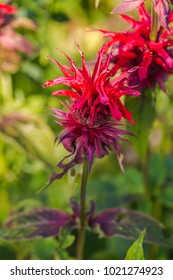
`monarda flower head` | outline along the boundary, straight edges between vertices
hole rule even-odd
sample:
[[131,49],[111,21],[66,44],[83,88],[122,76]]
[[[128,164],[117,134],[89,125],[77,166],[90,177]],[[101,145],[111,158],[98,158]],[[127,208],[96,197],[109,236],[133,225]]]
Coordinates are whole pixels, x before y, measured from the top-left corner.
[[100,110],[100,104],[110,113],[114,120],[120,121],[122,117],[129,121],[133,124],[132,115],[124,106],[120,99],[123,95],[127,95],[138,96],[140,91],[135,90],[127,85],[127,80],[131,73],[130,71],[126,71],[118,75],[118,67],[116,71],[117,76],[110,79],[111,77],[109,69],[109,64],[113,55],[106,56],[107,47],[103,46],[99,52],[98,57],[91,75],[84,57],[79,48],[82,59],[82,69],[77,68],[73,60],[65,55],[70,62],[71,66],[63,66],[58,62],[50,58],[52,61],[56,63],[63,73],[65,75],[62,77],[58,77],[52,80],[47,81],[44,85],[44,87],[53,86],[60,84],[63,84],[70,87],[70,89],[58,90],[53,92],[53,96],[59,96],[61,95],[69,97],[73,102],[73,111],[80,115],[87,111],[90,117],[91,126],[94,122],[97,110]]
[[[158,15],[160,25],[166,29],[170,29],[168,27],[168,16],[170,12],[170,3],[173,4],[173,0],[152,0],[156,14]],[[111,12],[114,13],[123,13],[131,10],[135,8],[140,6],[140,4],[144,3],[145,0],[123,0],[123,2],[116,8]]]
[[66,107],[66,111],[54,108],[52,108],[57,121],[64,129],[57,137],[56,140],[63,144],[65,148],[70,154],[57,164],[57,168],[61,169],[60,172],[54,171],[51,177],[49,183],[60,178],[74,165],[82,163],[86,160],[88,160],[90,171],[94,157],[101,158],[108,154],[110,150],[115,151],[118,155],[122,155],[121,147],[119,141],[123,140],[122,135],[130,134],[129,132],[119,129],[119,122],[122,117],[132,122],[132,115],[124,106],[120,99],[121,95],[139,95],[139,92],[131,88],[126,85],[127,78],[130,74],[125,72],[110,80],[108,65],[109,67],[110,57],[105,56],[106,49],[105,45],[100,51],[94,67],[93,74],[91,75],[82,53],[80,52],[82,59],[82,70],[76,67],[73,60],[66,56],[70,62],[71,66],[63,66],[55,60],[52,60],[59,66],[65,77],[58,77],[45,83],[44,87],[62,84],[69,86],[71,89],[66,89],[58,90],[53,93],[54,96],[62,95],[68,97],[69,104],[64,104]]
[[26,28],[35,30],[34,29],[36,28],[36,24],[31,21],[31,20],[24,18],[15,18],[14,16],[17,12],[17,10],[13,7],[12,6],[1,3],[0,4],[0,70],[2,70],[8,72],[15,72],[17,69],[20,62],[20,56],[19,52],[27,53],[30,54],[32,53],[34,49],[31,43],[22,35],[17,32],[16,29],[20,27],[26,29]]
[[[150,14],[146,10],[144,4],[141,4],[138,9],[140,21],[138,21],[129,16],[125,15],[121,15],[122,18],[128,22],[130,26],[133,30],[120,33],[112,32],[104,30],[100,30],[103,34],[104,37],[110,37],[111,39],[107,44],[107,48],[115,47],[114,55],[112,57],[110,61],[114,63],[112,71],[116,71],[117,65],[126,72],[133,67],[137,67],[137,73],[133,72],[131,76],[129,81],[131,85],[138,84],[140,90],[148,88],[154,89],[157,83],[163,91],[167,91],[165,89],[164,83],[168,76],[168,75],[173,73],[173,47],[172,49],[173,40],[172,39],[173,29],[170,25],[170,31],[164,30],[163,27],[160,27],[155,37],[155,39],[151,38],[151,18]],[[172,22],[173,12],[171,12],[168,18],[170,23]]]

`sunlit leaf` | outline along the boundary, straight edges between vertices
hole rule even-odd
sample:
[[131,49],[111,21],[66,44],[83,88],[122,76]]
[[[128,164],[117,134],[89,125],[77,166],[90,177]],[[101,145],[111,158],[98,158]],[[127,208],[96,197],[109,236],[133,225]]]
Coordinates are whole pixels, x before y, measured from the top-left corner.
[[15,260],[16,258],[16,254],[14,249],[11,245],[10,247],[10,244],[0,244],[0,260]]
[[125,260],[142,260],[146,259],[144,257],[143,247],[142,245],[143,241],[146,231],[145,229],[144,229],[137,240],[134,242],[128,250],[126,256],[125,255]]
[[34,256],[36,259],[45,260],[50,260],[54,259],[57,246],[57,242],[55,238],[50,238],[48,239],[38,239],[34,241]]
[[95,0],[95,7],[98,8],[100,0]]
[[143,1],[144,0],[124,0],[124,1],[122,0],[122,3],[111,12],[112,14],[117,13],[122,13],[130,11],[139,6]]
[[0,130],[6,137],[11,138],[17,142],[17,145],[19,145],[27,152],[40,160],[50,167],[54,166],[55,162],[55,157],[53,153],[53,149],[54,137],[52,132],[46,123],[41,120],[41,117],[33,114],[29,114],[28,112],[13,112],[9,114],[2,117],[0,124]]
[[69,233],[69,229],[67,228],[62,228],[59,233],[58,238],[58,250],[63,250],[71,246],[73,243],[75,239],[75,236],[70,234]]
[[31,63],[27,61],[27,62],[22,63],[21,70],[21,72],[25,73],[28,76],[34,80],[38,82],[42,79],[43,70],[37,65],[33,63]]

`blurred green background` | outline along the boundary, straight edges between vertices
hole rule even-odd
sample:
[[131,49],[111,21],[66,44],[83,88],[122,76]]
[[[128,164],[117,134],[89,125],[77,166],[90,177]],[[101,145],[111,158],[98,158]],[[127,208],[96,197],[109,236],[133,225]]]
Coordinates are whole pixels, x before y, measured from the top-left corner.
[[[101,0],[98,9],[95,9],[95,0],[33,0],[27,1],[18,0],[9,2],[18,8],[18,17],[27,17],[37,23],[37,29],[33,31],[25,30],[19,30],[35,47],[34,55],[21,54],[22,60],[17,71],[11,74],[0,71],[0,224],[11,214],[35,207],[44,206],[61,209],[70,212],[69,201],[70,197],[79,197],[79,179],[81,171],[78,167],[62,179],[53,183],[50,187],[43,191],[38,193],[48,180],[55,165],[66,154],[62,146],[54,147],[54,138],[61,129],[55,122],[49,111],[48,107],[61,107],[60,103],[57,98],[51,96],[52,88],[43,89],[42,85],[46,80],[51,79],[61,74],[57,66],[48,60],[45,56],[51,56],[66,65],[67,61],[60,51],[64,52],[76,61],[76,65],[81,65],[80,56],[76,47],[74,40],[79,44],[88,62],[93,61],[99,48],[103,43],[103,38],[99,33],[88,31],[89,27],[108,29],[115,31],[121,31],[128,26],[116,15],[109,14],[120,1],[110,0]],[[133,145],[126,143],[123,146],[125,157],[124,163],[126,172],[122,177],[116,158],[113,154],[100,160],[95,160],[89,180],[87,196],[88,202],[93,199],[96,201],[97,212],[112,207],[126,207],[146,213],[155,217],[161,221],[173,232],[173,225],[173,120],[172,99],[162,92],[159,92],[155,104],[154,121],[152,117],[153,104],[147,105],[141,118],[137,118],[137,104],[129,100],[127,104],[131,109],[137,122],[136,129],[138,138],[132,141]],[[30,241],[10,242],[0,241],[0,259],[58,259],[62,257],[58,249],[55,238],[39,239]],[[86,259],[123,259],[132,241],[122,239],[118,237],[109,239],[101,238],[92,233],[88,232],[85,254]],[[173,251],[169,249],[144,245],[146,258],[169,259],[173,258]],[[68,249],[69,258],[73,258],[75,254],[75,244]],[[173,96],[172,81],[167,82],[168,95]],[[147,190],[147,183],[153,196],[148,196]],[[133,11],[134,16],[137,11]]]

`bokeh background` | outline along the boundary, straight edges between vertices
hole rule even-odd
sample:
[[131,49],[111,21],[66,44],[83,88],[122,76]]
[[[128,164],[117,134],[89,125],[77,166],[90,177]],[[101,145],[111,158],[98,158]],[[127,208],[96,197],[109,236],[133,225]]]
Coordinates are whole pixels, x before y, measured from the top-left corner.
[[[75,197],[78,201],[79,191],[80,167],[75,168],[62,179],[53,183],[50,187],[43,191],[39,192],[47,182],[55,165],[66,154],[62,146],[54,147],[54,138],[61,129],[55,122],[48,108],[53,107],[61,107],[59,100],[51,95],[53,88],[43,89],[43,84],[47,79],[51,79],[61,74],[57,66],[48,60],[45,56],[50,56],[56,59],[61,63],[67,63],[62,51],[75,60],[77,65],[81,65],[80,56],[74,41],[79,44],[88,62],[92,63],[100,47],[103,43],[103,37],[98,33],[87,28],[102,28],[114,31],[121,31],[129,27],[116,15],[109,14],[120,1],[110,0],[101,0],[99,8],[95,10],[95,0],[33,0],[27,1],[7,1],[18,9],[17,18],[29,18],[38,26],[33,30],[19,28],[18,32],[24,35],[34,46],[34,51],[32,55],[21,53],[22,61],[14,60],[14,66],[7,71],[0,71],[0,224],[11,214],[41,206],[56,208],[71,212],[69,204],[70,197]],[[173,93],[171,77],[167,84],[167,90],[170,97],[158,90],[157,98],[154,104],[147,105],[142,116],[136,114],[137,110],[136,103],[128,101],[137,123],[135,132],[138,137],[123,146],[125,158],[124,163],[126,173],[122,176],[115,154],[100,160],[95,160],[89,179],[87,196],[88,204],[90,200],[95,200],[97,212],[112,207],[125,207],[146,213],[160,220],[173,232],[173,114],[172,99]],[[43,239],[39,238],[35,240],[16,242],[10,242],[0,241],[0,259],[46,259],[75,258],[75,242],[62,257],[55,238]],[[87,245],[85,249],[85,259],[123,259],[127,250],[132,242],[118,237],[107,239],[99,237],[93,233],[87,232]],[[173,257],[173,249],[144,245],[146,258],[169,259]],[[152,199],[147,196],[146,177],[153,194]],[[154,119],[151,105],[156,107]],[[132,131],[131,125],[127,128]],[[133,11],[135,17],[137,12]]]

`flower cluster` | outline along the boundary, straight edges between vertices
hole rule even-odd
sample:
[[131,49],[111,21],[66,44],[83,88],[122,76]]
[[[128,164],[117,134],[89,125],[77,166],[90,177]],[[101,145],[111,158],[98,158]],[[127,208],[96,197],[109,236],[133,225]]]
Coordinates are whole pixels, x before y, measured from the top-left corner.
[[[139,86],[139,89],[143,91],[148,88],[154,89],[157,83],[163,91],[166,91],[164,84],[169,74],[173,73],[173,49],[172,45],[173,41],[172,39],[173,31],[172,27],[170,27],[169,31],[160,26],[157,31],[156,29],[154,35],[152,32],[152,22],[150,14],[146,10],[144,4],[141,4],[138,8],[140,21],[138,21],[129,16],[125,15],[121,15],[122,18],[128,22],[132,30],[123,32],[123,33],[112,32],[104,30],[100,30],[103,34],[104,37],[109,37],[110,39],[106,46],[110,49],[113,45],[115,48],[115,54],[112,58],[113,63],[112,70],[117,68],[117,64],[123,70],[127,71],[134,67],[138,67],[135,73],[130,76],[130,84]],[[173,16],[173,12],[171,12],[168,17],[168,23],[171,24]]]
[[17,13],[17,10],[13,7],[9,5],[1,3],[0,4],[0,68],[2,71],[11,72],[15,72],[17,69],[21,58],[18,52],[21,52],[31,54],[33,51],[33,47],[31,43],[22,35],[17,32],[16,33],[16,29],[20,27],[21,28],[34,30],[36,28],[36,24],[34,23],[30,20],[26,18],[15,18],[15,14]]
[[[154,7],[154,9],[159,19],[159,24],[166,29],[168,29],[168,16],[170,12],[170,3],[173,4],[173,0],[152,0]],[[123,0],[123,2],[116,8],[111,12],[114,13],[123,13],[129,11],[130,11],[135,8],[140,6],[146,0]]]
[[[165,91],[164,82],[173,69],[172,28],[169,24],[172,22],[173,12],[169,13],[167,24],[168,28],[164,29],[165,25],[160,23],[156,28],[153,23],[154,17],[161,18],[156,13],[151,16],[145,8],[143,1],[130,1],[125,0],[121,6],[122,9],[127,1],[131,7],[137,3],[139,15],[139,22],[126,14],[120,16],[129,23],[131,30],[122,32],[112,32],[100,29],[104,37],[111,38],[101,48],[98,54],[92,73],[87,65],[83,54],[78,46],[82,61],[82,67],[78,69],[73,60],[64,54],[70,63],[70,66],[62,65],[57,61],[49,57],[60,69],[64,75],[45,82],[44,87],[54,86],[62,84],[70,88],[53,91],[53,96],[66,96],[69,104],[65,103],[66,111],[54,108],[52,108],[58,123],[65,128],[56,138],[65,148],[70,154],[59,163],[56,167],[62,169],[60,172],[54,171],[49,182],[61,177],[74,165],[88,160],[90,171],[94,157],[100,158],[105,156],[111,150],[117,153],[118,155],[122,153],[119,142],[123,140],[123,135],[132,134],[119,128],[120,122],[123,118],[133,125],[132,113],[128,111],[122,102],[121,97],[129,95],[134,96],[138,96],[148,88],[153,89],[158,84],[161,89]],[[155,4],[155,10],[158,11],[157,1],[153,1]],[[70,156],[70,160],[66,161]]]

